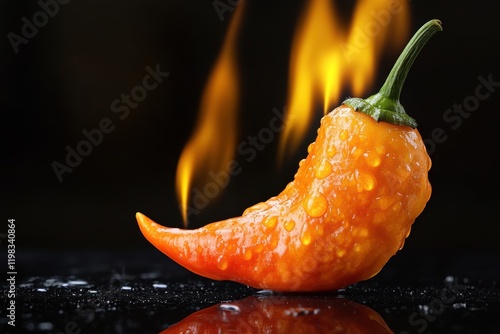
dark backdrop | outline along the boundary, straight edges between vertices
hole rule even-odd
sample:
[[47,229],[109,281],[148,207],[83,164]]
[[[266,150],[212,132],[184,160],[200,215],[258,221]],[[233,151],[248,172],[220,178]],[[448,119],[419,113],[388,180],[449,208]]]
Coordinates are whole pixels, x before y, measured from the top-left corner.
[[[210,0],[128,1],[73,1],[59,5],[59,12],[16,52],[8,39],[9,31],[20,35],[24,16],[30,20],[41,7],[35,2],[3,1],[0,8],[1,40],[0,103],[2,112],[1,191],[2,225],[0,233],[6,232],[8,218],[16,218],[16,240],[18,249],[127,248],[151,247],[138,230],[134,215],[139,210],[164,225],[181,227],[181,218],[175,194],[175,171],[179,155],[192,131],[203,86],[217,56],[232,13],[226,11],[221,21]],[[411,1],[411,33],[431,18],[443,20],[444,31],[433,38],[417,60],[407,80],[402,97],[406,110],[419,121],[419,130],[424,138],[430,138],[435,128],[442,128],[448,139],[433,149],[430,179],[433,186],[433,195],[424,212],[417,220],[405,247],[406,252],[458,250],[468,252],[500,252],[499,131],[500,86],[454,129],[442,119],[445,111],[475,94],[479,75],[500,83],[498,42],[500,35],[500,2],[491,0],[470,1]],[[286,99],[290,45],[297,18],[305,1],[248,1],[239,46],[243,93],[239,127],[240,141],[269,124],[272,108],[282,109]],[[239,214],[247,207],[278,193],[293,177],[298,161],[305,156],[307,144],[315,138],[320,111],[300,150],[280,169],[276,169],[277,140],[268,145],[252,163],[245,164],[242,173],[232,179],[223,196],[192,219],[192,227]],[[74,148],[84,137],[81,130],[96,128],[104,117],[111,119],[115,127],[71,173],[64,174],[60,183],[51,166],[54,161],[64,162],[67,144]],[[110,109],[111,102],[141,83],[148,66],[157,66],[170,75],[121,121]],[[377,70],[376,82],[368,95],[382,84],[396,57],[386,52]],[[347,22],[351,8],[338,2]],[[345,97],[352,93],[344,90]]]

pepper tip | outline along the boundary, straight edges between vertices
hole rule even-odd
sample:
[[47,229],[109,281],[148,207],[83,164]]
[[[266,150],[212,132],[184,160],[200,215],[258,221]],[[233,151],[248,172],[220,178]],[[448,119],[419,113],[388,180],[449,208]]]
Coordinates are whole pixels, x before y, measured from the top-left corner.
[[147,223],[149,219],[143,214],[140,212],[136,212],[136,214],[135,216],[141,230],[146,227]]

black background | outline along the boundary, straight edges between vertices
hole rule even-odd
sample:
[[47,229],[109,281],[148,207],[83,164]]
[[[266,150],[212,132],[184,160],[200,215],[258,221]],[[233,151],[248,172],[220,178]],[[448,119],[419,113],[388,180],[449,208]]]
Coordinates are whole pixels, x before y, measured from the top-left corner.
[[[146,248],[156,252],[141,235],[134,218],[135,211],[141,211],[163,225],[180,227],[182,223],[175,192],[175,172],[179,156],[193,129],[203,87],[217,56],[232,13],[226,11],[222,22],[210,0],[128,1],[72,1],[59,7],[59,13],[15,54],[7,36],[10,31],[20,35],[23,15],[30,19],[40,8],[36,2],[3,1],[0,8],[1,38],[0,100],[2,112],[1,184],[3,232],[7,231],[7,218],[16,218],[16,244],[18,249],[65,250],[77,248],[102,249]],[[500,36],[499,1],[476,0],[472,1],[411,1],[411,34],[432,17],[442,19],[444,31],[433,37],[415,63],[406,83],[401,99],[408,113],[416,118],[423,138],[430,138],[434,129],[442,127],[448,139],[432,151],[433,166],[429,175],[433,188],[433,195],[422,215],[418,217],[403,253],[455,251],[500,253],[499,140],[500,87],[455,130],[443,120],[444,111],[475,93],[479,75],[500,82],[498,42]],[[239,64],[242,75],[242,105],[240,109],[239,140],[255,134],[269,123],[273,108],[283,109],[286,100],[290,46],[297,19],[306,1],[248,1],[239,42]],[[277,138],[251,163],[242,163],[243,172],[233,179],[221,197],[191,220],[191,228],[239,214],[247,207],[279,193],[292,178],[299,160],[306,155],[307,144],[314,139],[321,111],[300,150],[280,169],[276,168]],[[64,182],[59,182],[51,166],[52,161],[64,162],[67,144],[73,148],[83,139],[82,130],[95,128],[104,117],[111,119],[116,127],[71,174],[64,174]],[[170,75],[123,121],[109,109],[111,102],[141,83],[148,67],[157,65]],[[385,52],[374,84],[367,96],[377,91],[397,56]],[[352,4],[338,1],[344,20],[348,23]],[[352,94],[344,90],[342,97]]]

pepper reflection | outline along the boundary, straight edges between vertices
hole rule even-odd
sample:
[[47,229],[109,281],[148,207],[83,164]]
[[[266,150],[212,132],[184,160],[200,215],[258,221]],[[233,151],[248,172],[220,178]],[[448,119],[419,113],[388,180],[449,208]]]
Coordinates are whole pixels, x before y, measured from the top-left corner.
[[309,334],[320,333],[368,333],[372,334],[385,333],[393,333],[378,313],[367,307],[343,298],[311,296],[251,296],[238,301],[222,303],[203,309],[194,313],[163,331],[159,334],[178,333],[190,334],[199,333],[257,333],[276,334],[305,333]]

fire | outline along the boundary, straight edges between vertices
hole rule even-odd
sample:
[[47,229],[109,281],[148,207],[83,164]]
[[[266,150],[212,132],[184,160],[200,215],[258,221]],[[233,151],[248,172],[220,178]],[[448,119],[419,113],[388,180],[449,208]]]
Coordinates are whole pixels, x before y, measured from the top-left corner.
[[236,51],[237,35],[239,30],[243,8],[242,4],[234,13],[221,50],[216,63],[207,81],[201,101],[198,118],[193,134],[181,154],[177,167],[176,188],[185,227],[188,221],[188,206],[191,188],[193,181],[202,184],[207,181],[207,176],[210,171],[216,172],[226,170],[228,164],[234,156],[237,137],[237,111],[239,102],[237,56]]
[[311,0],[304,12],[293,40],[290,68],[290,79],[288,103],[288,121],[280,139],[280,159],[296,151],[307,131],[314,115],[315,104],[321,102],[325,113],[338,104],[340,95],[344,86],[349,85],[354,96],[361,96],[367,91],[375,76],[375,70],[382,51],[389,46],[396,50],[404,43],[409,31],[409,13],[408,2],[404,0],[361,0],[356,4],[349,29],[345,28],[331,0]]
[[[297,150],[310,125],[317,102],[322,104],[325,113],[338,104],[341,92],[347,85],[355,96],[362,96],[373,81],[377,64],[383,50],[391,47],[396,51],[405,41],[409,31],[409,15],[408,0],[358,0],[352,15],[350,27],[346,27],[339,15],[332,0],[309,0],[296,30],[291,53],[289,95],[287,102],[287,121],[280,140],[280,160]],[[239,84],[236,49],[237,38],[242,19],[244,3],[235,10],[219,56],[205,87],[194,132],[181,154],[177,167],[176,186],[184,223],[188,222],[190,197],[193,187],[202,188],[208,184],[208,176],[226,171],[235,154],[237,138],[237,110],[239,106]]]

